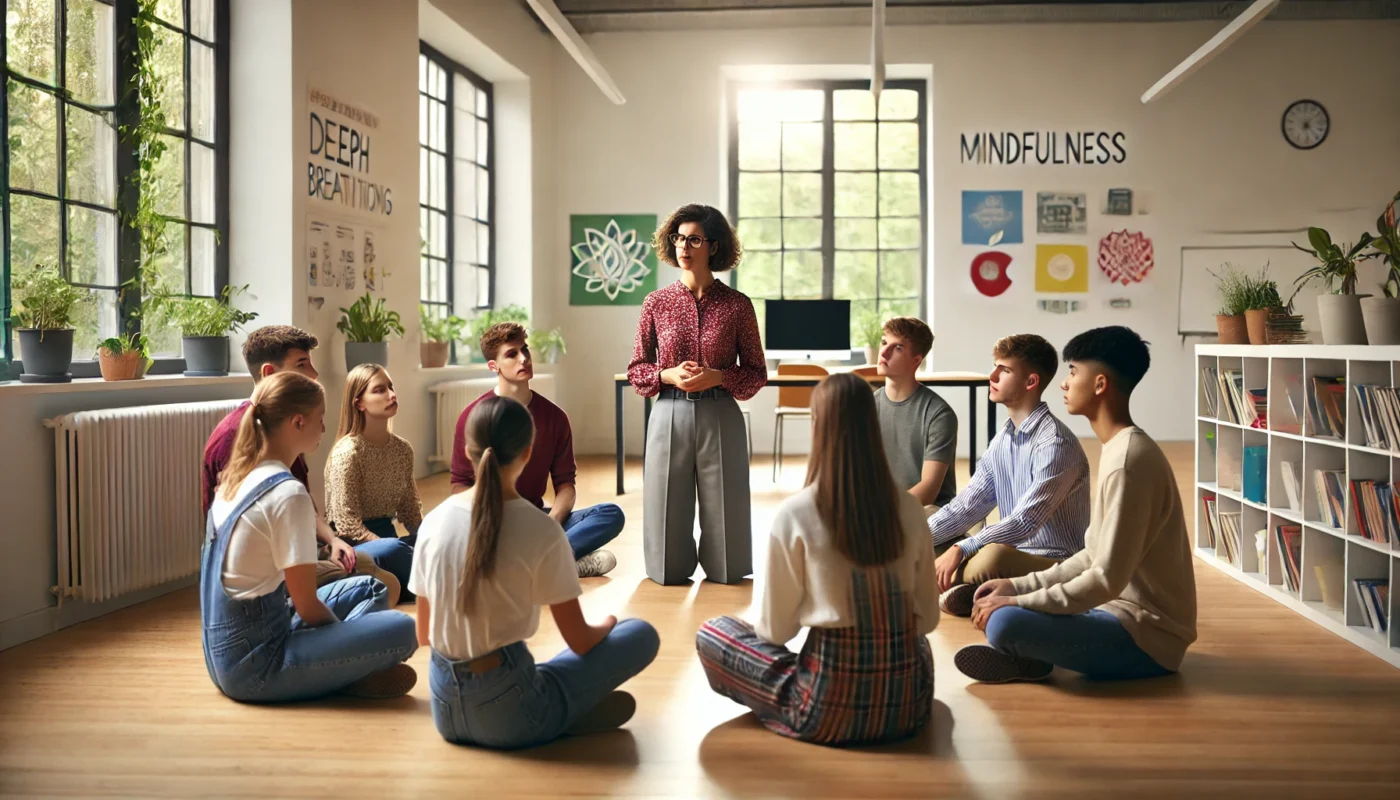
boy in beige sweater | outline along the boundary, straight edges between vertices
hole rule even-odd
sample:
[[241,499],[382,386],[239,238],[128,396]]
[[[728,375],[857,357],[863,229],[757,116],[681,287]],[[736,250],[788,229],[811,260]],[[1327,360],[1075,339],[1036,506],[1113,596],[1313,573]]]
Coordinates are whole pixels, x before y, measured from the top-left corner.
[[1095,678],[1120,679],[1153,677],[1176,672],[1196,634],[1196,598],[1192,557],[1177,486],[1170,464],[1156,443],[1133,423],[1129,410],[1130,394],[1149,369],[1148,344],[1129,328],[1114,326],[1090,330],[1070,340],[1063,352],[1070,373],[1062,385],[1067,412],[1086,417],[1103,446],[1085,548],[1059,565],[1024,577],[983,582],[976,593],[972,618],[974,626],[986,632],[989,644],[964,647],[954,656],[957,669],[975,680],[992,683],[1047,679],[1055,665]]

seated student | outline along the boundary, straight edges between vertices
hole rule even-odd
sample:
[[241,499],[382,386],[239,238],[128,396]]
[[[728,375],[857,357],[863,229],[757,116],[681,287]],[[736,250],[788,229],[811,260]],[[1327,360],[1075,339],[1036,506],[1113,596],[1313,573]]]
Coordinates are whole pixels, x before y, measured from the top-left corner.
[[[296,372],[314,380],[320,376],[312,363],[310,352],[319,345],[316,336],[293,326],[273,325],[259,328],[250,333],[242,348],[243,357],[256,386],[265,377],[285,370]],[[397,603],[402,584],[391,573],[379,567],[371,557],[357,558],[355,550],[337,537],[324,518],[319,506],[316,510],[316,539],[320,542],[316,572],[318,586],[356,574],[368,574],[384,583],[389,590],[390,608]],[[203,454],[202,481],[203,509],[206,517],[214,500],[220,474],[227,465],[239,424],[251,403],[245,401],[223,419],[210,434]],[[290,466],[292,475],[309,491],[309,470],[304,458],[299,454]]]
[[[805,488],[782,504],[775,517],[755,603],[757,621],[753,625],[729,616],[708,620],[697,633],[697,650],[712,689],[750,708],[769,730],[797,739],[833,745],[884,741],[910,735],[929,721],[934,690],[932,655],[927,637],[939,620],[933,565],[933,549],[920,503],[893,483],[877,430],[874,404],[868,383],[857,375],[837,374],[823,380],[812,395],[812,445]],[[784,645],[804,627],[810,628],[801,653],[793,653]]]
[[[506,322],[492,326],[481,337],[480,348],[489,368],[498,375],[497,387],[469,404],[460,415],[456,426],[451,472],[452,492],[459,493],[471,488],[475,481],[473,466],[465,451],[467,421],[475,406],[492,396],[509,397],[527,408],[535,422],[536,438],[532,458],[523,471],[517,489],[524,498],[547,513],[564,528],[575,558],[579,577],[596,577],[606,574],[616,566],[616,558],[611,552],[598,549],[616,537],[624,527],[625,517],[619,506],[607,503],[576,510],[576,471],[570,422],[566,413],[543,396],[531,390],[529,382],[533,376],[533,366],[525,329],[518,324]],[[555,494],[552,508],[545,508],[543,500],[547,482],[552,479]]]
[[952,500],[956,492],[955,462],[958,422],[954,410],[933,390],[917,382],[916,373],[932,346],[933,334],[923,321],[908,316],[889,319],[884,326],[877,367],[878,374],[885,377],[884,387],[874,389],[879,430],[896,486],[917,498],[928,516]]
[[[529,410],[510,398],[490,396],[476,403],[466,423],[466,449],[477,468],[474,492],[454,495],[429,514],[421,527],[409,587],[418,596],[417,629],[419,642],[432,648],[430,673],[433,719],[445,740],[499,748],[515,748],[545,743],[564,734],[607,730],[622,726],[635,712],[635,699],[616,688],[652,663],[660,641],[654,627],[643,621],[605,618],[600,625],[586,622],[577,599],[582,594],[571,548],[560,525],[517,492],[515,484],[530,462],[535,430]],[[537,631],[540,606],[548,606],[568,648],[547,663],[538,664],[524,642]]]
[[1176,671],[1196,634],[1197,607],[1192,556],[1176,481],[1170,463],[1155,442],[1133,422],[1129,408],[1131,392],[1149,369],[1148,345],[1131,329],[1114,326],[1091,330],[1070,340],[1063,352],[1070,371],[1062,386],[1068,412],[1086,417],[1103,446],[1085,548],[1060,565],[1022,577],[987,581],[977,589],[972,618],[975,626],[986,631],[989,644],[964,647],[955,656],[955,665],[967,676],[985,683],[1044,679],[1056,665],[1095,678],[1120,679],[1154,677]]
[[[936,563],[942,611],[961,617],[970,616],[975,588],[988,579],[1017,577],[1049,568],[1082,549],[1090,514],[1089,464],[1078,438],[1052,414],[1041,397],[1057,371],[1058,361],[1053,345],[1035,334],[1019,334],[1003,338],[993,347],[994,365],[989,384],[989,399],[1006,407],[1008,420],[990,443],[967,487],[928,521],[935,548],[957,542],[941,554]],[[974,524],[985,519],[994,507],[1000,510],[1000,520],[967,539],[962,538]]]
[[407,693],[416,682],[416,672],[404,663],[417,649],[412,617],[387,609],[387,587],[369,576],[355,576],[317,589],[315,579],[316,549],[316,514],[309,491],[290,473],[290,465],[302,454],[317,450],[323,432],[324,394],[319,383],[290,370],[261,380],[239,425],[232,453],[209,512],[200,579],[203,648],[210,677],[225,695],[244,702],[273,702],[309,699],[337,691],[364,697],[396,697]]
[[[391,377],[383,367],[375,364],[361,364],[352,369],[346,379],[335,444],[325,467],[326,514],[339,537],[353,544],[357,553],[372,558],[406,585],[412,563],[412,542],[422,520],[422,508],[414,476],[414,452],[411,443],[389,431],[390,421],[398,412],[398,402]],[[399,539],[394,523],[396,517],[409,531],[411,536]]]

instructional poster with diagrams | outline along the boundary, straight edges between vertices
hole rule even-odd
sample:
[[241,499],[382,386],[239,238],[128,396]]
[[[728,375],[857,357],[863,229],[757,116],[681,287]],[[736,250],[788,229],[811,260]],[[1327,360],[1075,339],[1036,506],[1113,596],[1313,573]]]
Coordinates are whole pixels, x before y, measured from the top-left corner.
[[308,286],[323,290],[338,289],[354,292],[364,291],[373,292],[382,291],[388,275],[383,264],[379,262],[378,253],[381,231],[377,228],[359,223],[314,215],[307,215],[306,264]]

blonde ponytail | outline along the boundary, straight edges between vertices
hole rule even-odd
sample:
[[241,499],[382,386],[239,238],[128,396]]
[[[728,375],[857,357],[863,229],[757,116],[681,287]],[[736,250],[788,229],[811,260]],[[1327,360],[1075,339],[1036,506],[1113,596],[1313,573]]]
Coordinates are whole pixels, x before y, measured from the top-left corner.
[[250,405],[240,421],[228,464],[220,474],[218,493],[224,500],[232,500],[237,494],[239,486],[252,470],[264,459],[271,434],[295,415],[308,416],[324,404],[324,392],[319,383],[295,372],[281,372],[270,376],[258,383]]
[[492,395],[484,399],[474,408],[467,421],[467,453],[475,468],[476,474],[469,546],[458,591],[458,605],[463,614],[470,613],[473,607],[477,588],[481,580],[490,577],[493,571],[502,522],[505,488],[502,467],[515,461],[528,450],[533,440],[534,426],[528,410],[516,401]]

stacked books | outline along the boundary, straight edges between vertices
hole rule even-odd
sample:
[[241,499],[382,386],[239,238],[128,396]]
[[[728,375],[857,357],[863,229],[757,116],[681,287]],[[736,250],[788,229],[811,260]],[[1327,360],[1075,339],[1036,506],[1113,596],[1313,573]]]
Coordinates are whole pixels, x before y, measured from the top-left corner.
[[1207,493],[1203,495],[1203,506],[1206,523],[1206,531],[1208,538],[1208,547],[1212,549],[1216,548],[1218,522],[1217,517],[1217,499],[1215,494]]
[[1303,316],[1289,314],[1285,308],[1274,308],[1270,313],[1266,323],[1266,340],[1268,344],[1299,344],[1308,342],[1308,336],[1303,329]]
[[[1227,369],[1219,371],[1218,382],[1220,389],[1220,398],[1218,418],[1228,422],[1258,428],[1267,428],[1267,389],[1245,389],[1243,371],[1236,369]],[[1207,372],[1214,371],[1207,368]]]
[[1336,377],[1314,376],[1312,380],[1312,391],[1310,395],[1309,411],[1312,424],[1312,436],[1340,440],[1345,438],[1345,419],[1343,409],[1345,401],[1345,377]]
[[1353,583],[1362,613],[1368,625],[1378,633],[1385,633],[1388,627],[1389,583],[1388,579],[1355,579]]
[[1216,547],[1218,556],[1223,556],[1228,562],[1237,567],[1242,567],[1239,561],[1242,536],[1242,512],[1222,512],[1217,512]]
[[1342,470],[1315,470],[1314,481],[1319,513],[1319,518],[1322,523],[1338,529],[1343,527],[1345,520],[1343,506],[1344,499],[1343,484],[1346,476]]
[[1354,387],[1361,419],[1364,427],[1367,446],[1400,452],[1400,399],[1395,388],[1359,384]]
[[1279,468],[1281,482],[1284,488],[1289,509],[1294,512],[1301,512],[1301,499],[1300,486],[1301,462],[1280,461]]
[[1357,520],[1358,529],[1363,537],[1369,540],[1381,543],[1388,543],[1400,535],[1400,517],[1396,516],[1397,512],[1391,485],[1384,482],[1371,480],[1351,480],[1352,508]]
[[1275,534],[1279,549],[1284,575],[1284,583],[1288,591],[1296,594],[1299,590],[1299,574],[1301,559],[1301,551],[1303,534],[1301,526],[1294,524],[1286,524],[1275,527]]
[[1218,375],[1218,370],[1214,367],[1204,367],[1202,371],[1202,387],[1205,400],[1206,417],[1217,418],[1217,404],[1218,394],[1215,389],[1220,383]]

